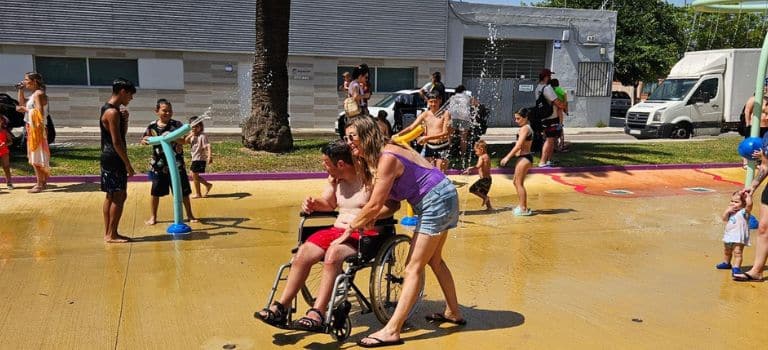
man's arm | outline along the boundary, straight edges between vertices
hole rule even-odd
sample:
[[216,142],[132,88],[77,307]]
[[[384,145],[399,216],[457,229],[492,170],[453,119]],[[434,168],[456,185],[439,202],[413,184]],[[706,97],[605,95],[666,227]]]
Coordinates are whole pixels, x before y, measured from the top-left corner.
[[328,183],[324,189],[322,194],[317,198],[309,196],[305,199],[302,205],[302,210],[307,213],[311,213],[315,211],[334,211],[337,207],[337,203],[335,193],[335,180],[329,177]]
[[120,124],[121,117],[118,111],[114,108],[110,108],[105,113],[103,117],[112,139],[114,149],[125,165],[128,176],[134,176],[134,170],[127,155],[127,151],[123,146],[123,140],[120,131]]

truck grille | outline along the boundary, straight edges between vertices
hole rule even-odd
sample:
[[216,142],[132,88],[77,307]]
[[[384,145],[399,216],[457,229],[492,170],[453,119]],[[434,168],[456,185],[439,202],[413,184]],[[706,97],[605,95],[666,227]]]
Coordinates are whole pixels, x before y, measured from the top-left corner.
[[627,114],[626,125],[631,128],[633,127],[644,128],[646,124],[647,120],[649,116],[649,113],[635,112],[631,112]]

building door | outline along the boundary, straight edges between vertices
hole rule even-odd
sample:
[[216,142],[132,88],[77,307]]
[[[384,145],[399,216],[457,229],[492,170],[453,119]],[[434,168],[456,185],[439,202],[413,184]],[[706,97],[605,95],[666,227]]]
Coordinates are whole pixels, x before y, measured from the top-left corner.
[[492,43],[485,39],[471,39],[467,38],[464,42],[463,73],[462,73],[464,85],[484,104],[490,109],[489,127],[507,127],[514,126],[514,112],[523,107],[529,107],[535,104],[535,88],[538,72],[545,67],[546,53],[550,42],[544,41],[510,40],[496,40]]

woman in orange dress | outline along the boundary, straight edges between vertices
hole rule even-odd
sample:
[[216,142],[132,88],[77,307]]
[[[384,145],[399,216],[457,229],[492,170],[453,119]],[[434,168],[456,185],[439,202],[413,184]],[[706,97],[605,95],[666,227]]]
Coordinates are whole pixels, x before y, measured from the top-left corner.
[[[50,152],[47,140],[46,123],[46,117],[48,114],[48,100],[45,90],[45,86],[42,76],[38,73],[30,72],[25,74],[24,80],[17,85],[19,105],[17,111],[25,113],[25,117],[27,136],[27,143],[28,161],[33,166],[37,182],[28,192],[33,193],[38,193],[46,189],[47,181],[50,175]],[[34,92],[27,98],[24,92],[25,88],[26,89]]]

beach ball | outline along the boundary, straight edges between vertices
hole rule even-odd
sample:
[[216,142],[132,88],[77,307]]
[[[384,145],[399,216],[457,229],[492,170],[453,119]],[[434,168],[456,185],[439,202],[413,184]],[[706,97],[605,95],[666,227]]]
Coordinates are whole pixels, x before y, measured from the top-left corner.
[[758,137],[750,137],[745,139],[739,144],[738,148],[738,152],[741,157],[749,159],[752,159],[752,154],[756,151],[760,150],[762,147],[762,139]]

